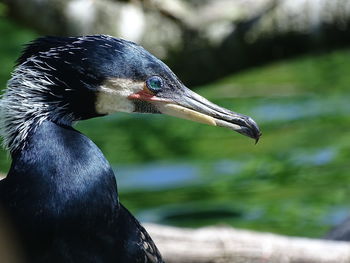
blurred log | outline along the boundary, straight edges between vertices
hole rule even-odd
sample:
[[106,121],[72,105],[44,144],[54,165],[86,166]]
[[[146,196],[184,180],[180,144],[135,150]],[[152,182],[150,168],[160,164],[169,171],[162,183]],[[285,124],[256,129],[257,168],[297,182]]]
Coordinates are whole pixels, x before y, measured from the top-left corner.
[[166,57],[167,51],[179,45],[181,40],[181,30],[174,20],[163,14],[153,5],[136,1],[130,1],[100,0],[98,1],[90,0],[4,0],[8,7],[9,15],[24,24],[31,27],[44,34],[55,35],[76,35],[99,34],[109,34],[140,43],[146,46],[152,52],[161,57]]
[[261,233],[244,230],[239,230],[227,227],[207,227],[196,229],[187,229],[149,224],[145,224],[145,226],[157,245],[167,263],[226,263],[298,263],[350,263],[350,244],[345,242],[338,242],[296,237],[290,237],[267,233]]
[[302,53],[308,51],[318,50],[350,43],[349,27],[350,23],[350,5],[348,0],[221,0],[209,1],[159,0],[98,0],[2,0],[7,4],[10,15],[17,20],[38,30],[43,34],[66,35],[74,35],[100,33],[104,33],[128,39],[140,43],[159,57],[167,59],[167,62],[184,81],[193,84],[203,83],[222,76],[226,74],[272,60]]

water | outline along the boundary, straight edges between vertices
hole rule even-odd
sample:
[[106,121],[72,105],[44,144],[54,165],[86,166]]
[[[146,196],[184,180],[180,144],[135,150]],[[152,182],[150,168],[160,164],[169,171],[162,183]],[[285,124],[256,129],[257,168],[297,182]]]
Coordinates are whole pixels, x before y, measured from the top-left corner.
[[[143,189],[146,190],[161,190],[215,182],[228,176],[233,176],[238,175],[250,166],[252,162],[243,159],[239,160],[223,160],[207,163],[204,170],[201,163],[166,163],[158,162],[136,165],[117,166],[114,170],[120,185],[124,191],[130,191]],[[324,148],[310,151],[298,150],[292,151],[286,160],[291,165],[299,168],[304,166],[313,167],[330,164],[336,158],[337,150],[332,148]],[[206,174],[212,174],[209,176],[202,176]]]
[[118,182],[123,188],[123,190],[130,190],[143,189],[147,190],[156,189],[166,189],[183,186],[184,185],[191,184],[199,180],[200,174],[200,169],[194,165],[186,163],[181,163],[177,164],[171,163],[159,163],[151,163],[139,165],[122,166],[114,169],[115,173],[121,176],[117,176]]
[[288,99],[272,100],[267,103],[263,101],[260,105],[254,107],[251,112],[261,122],[267,123],[278,122],[286,122],[310,118],[315,118],[331,116],[346,117],[350,111],[350,94],[341,94],[343,95],[327,96],[322,96],[310,95],[299,98]]
[[[117,167],[119,185],[123,192],[129,192],[129,195],[140,195],[140,189],[143,195],[149,194],[147,192],[160,193],[160,199],[163,191],[177,192],[196,189],[205,195],[207,185],[213,185],[232,184],[232,192],[249,192],[249,195],[263,195],[266,190],[261,188],[252,181],[241,176],[257,161],[252,159],[248,160],[239,158],[235,160],[222,160],[206,163],[205,169],[200,162],[194,163],[161,163],[157,162],[138,165]],[[146,209],[140,209],[137,216],[143,221],[190,226],[207,225],[222,222],[235,224],[235,221],[242,221],[255,224],[269,215],[269,209],[258,206],[248,209],[243,208],[244,199],[238,197],[239,203],[234,198],[234,193],[231,197],[228,193],[217,202],[214,202],[205,196],[197,201],[189,200],[185,202],[175,202],[169,206],[169,201],[163,205]],[[335,148],[321,148],[312,150],[298,149],[291,151],[285,159],[288,168],[294,170],[302,170],[313,169],[317,167],[331,165],[335,162],[340,150]],[[317,225],[333,226],[343,220],[349,214],[350,208],[345,206],[337,209],[333,209],[322,216],[313,219]],[[260,172],[264,170],[272,172],[275,168],[266,162],[265,168],[261,164],[259,168]],[[283,191],[283,188],[288,188],[288,183],[279,189],[277,187],[267,188],[271,191]],[[277,201],[283,205],[289,202],[290,196],[285,199]],[[317,184],[318,178],[314,178],[313,184]],[[321,193],[327,189],[319,188]],[[264,180],[274,181],[271,177]],[[262,180],[256,177],[257,181]]]

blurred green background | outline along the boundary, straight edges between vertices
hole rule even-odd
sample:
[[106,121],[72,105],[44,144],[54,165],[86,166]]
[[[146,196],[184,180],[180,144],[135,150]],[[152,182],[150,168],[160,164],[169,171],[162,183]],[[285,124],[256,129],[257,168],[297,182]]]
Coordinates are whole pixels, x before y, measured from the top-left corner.
[[[85,121],[78,124],[77,128],[93,140],[102,150],[116,171],[121,201],[142,221],[193,227],[215,224],[225,224],[237,227],[299,236],[320,237],[346,217],[350,211],[349,197],[350,191],[349,161],[350,155],[350,102],[349,86],[350,50],[345,48],[320,54],[316,53],[253,68],[219,80],[206,86],[194,87],[198,93],[220,105],[253,117],[261,127],[263,136],[257,145],[251,140],[229,130],[212,127],[164,116],[116,114],[112,116]],[[35,38],[37,34],[9,20],[4,16],[0,16],[0,88],[5,88],[16,59],[20,53],[22,45]],[[0,150],[0,172],[6,173],[10,164],[10,159],[6,151]]]

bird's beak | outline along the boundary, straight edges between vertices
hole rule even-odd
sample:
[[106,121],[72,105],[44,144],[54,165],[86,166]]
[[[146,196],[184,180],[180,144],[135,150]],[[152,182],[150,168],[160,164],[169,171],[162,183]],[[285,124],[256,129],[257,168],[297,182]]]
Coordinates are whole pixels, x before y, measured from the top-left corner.
[[[261,133],[258,126],[254,120],[248,116],[237,113],[221,107],[209,101],[203,97],[185,87],[182,87],[180,95],[172,94],[171,98],[163,96],[159,97],[157,95],[145,97],[144,99],[153,104],[161,113],[193,121],[216,126],[225,127],[252,138],[258,143]],[[143,99],[142,96],[137,99]]]

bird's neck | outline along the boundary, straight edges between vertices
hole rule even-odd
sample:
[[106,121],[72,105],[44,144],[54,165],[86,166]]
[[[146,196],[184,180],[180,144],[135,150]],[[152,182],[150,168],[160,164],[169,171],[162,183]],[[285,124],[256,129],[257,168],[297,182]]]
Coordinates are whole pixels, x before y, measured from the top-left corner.
[[65,203],[74,206],[87,205],[91,208],[102,206],[105,204],[114,207],[119,204],[114,174],[108,162],[95,144],[85,136],[70,127],[64,127],[49,121],[44,121],[34,129],[28,137],[25,147],[20,151],[12,155],[13,162],[7,179],[19,182],[24,189],[20,190],[27,191],[25,183],[29,185],[27,189],[36,189],[32,192],[36,195],[29,198],[38,199],[43,198],[52,200],[52,206],[59,205],[66,208]]

